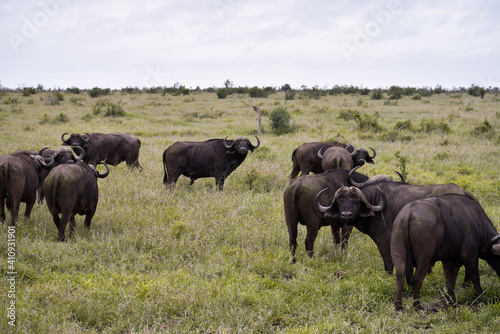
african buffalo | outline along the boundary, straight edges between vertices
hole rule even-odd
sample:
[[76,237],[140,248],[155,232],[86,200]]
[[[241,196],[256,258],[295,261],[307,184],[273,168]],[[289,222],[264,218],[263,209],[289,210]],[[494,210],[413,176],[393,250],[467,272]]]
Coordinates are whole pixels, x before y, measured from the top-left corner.
[[[285,189],[283,198],[284,202],[284,208],[289,237],[289,245],[292,256],[292,262],[295,262],[295,254],[297,246],[298,223],[306,225],[307,233],[305,240],[305,245],[307,253],[312,257],[314,244],[318,231],[321,227],[330,225],[335,245],[340,243],[343,249],[347,248],[348,240],[353,226],[341,226],[340,221],[331,217],[324,218],[322,213],[316,209],[314,202],[316,195],[323,189],[327,190],[322,196],[324,201],[331,202],[333,195],[339,187],[349,185],[349,175],[347,171],[341,170],[329,170],[323,173],[311,175],[303,175],[291,181],[288,187]],[[361,174],[356,173],[352,176],[359,181],[365,181],[369,178]],[[342,234],[339,233],[342,227]]]
[[[318,208],[328,217],[340,218],[344,223],[352,225],[363,233],[368,234],[376,244],[384,262],[384,267],[387,273],[392,274],[394,265],[391,258],[390,243],[393,224],[394,219],[404,205],[419,199],[438,196],[443,194],[452,193],[463,194],[476,201],[474,196],[456,184],[432,185],[411,185],[398,182],[376,182],[360,188],[354,187],[342,187],[336,192],[330,206],[324,207],[318,203]],[[387,201],[383,204],[383,197],[387,197]]]
[[[90,228],[91,221],[95,213],[98,201],[98,191],[97,178],[105,178],[109,173],[109,168],[106,163],[99,162],[106,167],[106,172],[100,174],[94,166],[81,162],[73,164],[63,164],[56,167],[52,170],[46,178],[43,187],[48,208],[53,217],[53,220],[58,230],[58,237],[60,241],[65,241],[65,228],[68,222],[70,223],[70,237],[72,237],[75,227],[75,214],[85,215],[85,227]],[[61,212],[61,217],[58,216]]]
[[336,143],[314,142],[309,142],[302,145],[294,150],[292,154],[292,171],[289,178],[292,179],[296,178],[300,171],[301,175],[306,175],[310,173],[322,173],[324,170],[322,166],[322,159],[318,157],[318,152],[323,149],[328,149],[331,147],[337,147],[345,149],[351,153],[352,165],[355,166],[363,165],[365,162],[373,164],[376,154],[375,150],[370,148],[373,152],[373,156],[370,156],[366,149],[357,149],[350,145],[334,142]]
[[[421,308],[420,300],[420,292],[423,281],[427,273],[438,260],[442,263],[449,300],[455,303],[456,299],[454,289],[459,268],[464,264],[467,277],[472,281],[475,291],[479,296],[482,292],[478,270],[479,258],[484,259],[496,272],[500,278],[500,244],[496,243],[500,238],[493,225],[477,202],[463,195],[449,194],[433,198],[429,198],[415,201],[404,206],[395,218],[391,240],[391,252],[396,271],[396,283],[397,291],[394,303],[397,310],[402,310],[402,292],[406,275],[406,280],[413,289],[414,307]],[[415,274],[412,273],[415,266]]]
[[248,138],[242,137],[234,140],[218,139],[212,139],[202,142],[196,142],[182,141],[174,143],[163,152],[163,160],[164,174],[163,183],[171,189],[178,179],[182,174],[191,180],[191,185],[197,178],[214,177],[219,190],[223,190],[225,180],[246,158],[248,151],[252,152],[260,146],[260,140],[256,135],[257,143],[255,146],[250,142]]
[[121,133],[104,134],[100,133],[71,134],[68,138],[64,137],[69,133],[64,133],[61,137],[62,145],[71,146],[79,146],[85,151],[85,155],[82,161],[95,165],[99,162],[105,162],[110,165],[116,166],[124,160],[129,167],[135,167],[142,170],[138,160],[141,141],[137,138],[129,134]]
[[[71,163],[69,164],[75,163],[81,160],[84,156],[84,152],[82,148],[77,146],[70,147],[61,147],[55,150],[47,149],[43,151],[42,156],[44,159],[48,159],[53,158],[54,162],[51,166],[51,168],[45,168],[41,170],[40,176],[40,180],[38,190],[38,200],[40,203],[43,202],[44,197],[43,188],[43,183],[46,177],[49,173],[51,169],[61,164]],[[78,153],[74,154],[74,151],[78,151]]]
[[36,199],[36,194],[39,184],[43,168],[49,168],[55,162],[51,156],[47,162],[42,156],[45,147],[38,152],[34,151],[16,151],[11,154],[0,157],[0,221],[4,221],[6,217],[4,203],[11,212],[11,225],[15,226],[18,218],[18,214],[21,202],[26,203],[25,216],[29,218]]

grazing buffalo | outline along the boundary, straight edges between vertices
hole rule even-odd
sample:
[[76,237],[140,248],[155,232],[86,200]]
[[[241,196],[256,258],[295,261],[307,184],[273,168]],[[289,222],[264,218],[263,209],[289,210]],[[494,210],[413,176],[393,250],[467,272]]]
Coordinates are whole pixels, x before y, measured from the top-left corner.
[[82,161],[95,165],[99,162],[106,162],[107,164],[115,166],[124,161],[130,167],[135,167],[142,170],[138,160],[141,143],[139,139],[131,135],[123,133],[104,134],[100,133],[71,134],[68,138],[64,137],[69,133],[64,133],[61,137],[62,145],[71,146],[79,146],[85,151],[85,155]]
[[[323,202],[331,202],[336,190],[343,186],[349,185],[349,176],[347,171],[341,170],[329,170],[323,173],[311,175],[303,175],[291,181],[289,185],[284,192],[284,208],[289,237],[289,245],[292,256],[292,262],[295,262],[295,254],[297,246],[298,223],[306,225],[307,233],[305,240],[305,247],[308,254],[313,257],[313,250],[314,244],[318,231],[321,227],[330,225],[335,245],[340,243],[343,249],[347,248],[348,240],[353,226],[342,226],[338,218],[325,217],[314,205],[315,198],[319,191],[326,190],[322,195]],[[360,182],[369,179],[361,174],[356,173],[352,176]],[[342,235],[340,232],[342,227]]]
[[[394,219],[403,206],[413,201],[424,198],[437,196],[449,193],[455,193],[465,195],[477,202],[474,196],[455,184],[433,185],[413,185],[397,182],[380,182],[368,184],[362,188],[352,187],[342,187],[336,192],[330,206],[324,207],[318,203],[318,208],[328,217],[340,218],[344,223],[352,225],[363,233],[368,234],[376,244],[384,262],[384,267],[387,273],[392,274],[394,266],[391,258],[390,243],[393,224]],[[383,197],[388,198],[385,202]]]
[[14,227],[17,221],[21,201],[26,204],[25,213],[25,217],[29,218],[36,199],[36,194],[40,181],[41,173],[44,168],[50,168],[54,162],[51,156],[47,162],[42,156],[45,147],[38,152],[34,151],[17,151],[11,154],[0,157],[0,221],[4,221],[6,217],[4,205],[11,211],[11,223]]
[[330,169],[340,169],[344,170],[349,171],[353,169],[353,159],[352,155],[356,155],[357,149],[351,153],[347,149],[340,146],[332,146],[332,147],[325,149],[322,154],[323,146],[318,152],[318,156],[321,160],[321,165],[323,170],[326,171]]
[[[471,280],[475,290],[478,295],[482,293],[478,269],[479,258],[484,259],[496,272],[500,278],[500,246],[497,242],[500,238],[493,225],[477,202],[463,195],[449,194],[441,196],[414,201],[403,207],[396,217],[392,233],[391,244],[392,259],[396,269],[396,283],[397,291],[394,303],[397,310],[402,310],[402,292],[406,274],[406,280],[413,289],[414,307],[421,308],[420,300],[420,291],[425,276],[438,260],[442,263],[449,300],[455,303],[456,299],[454,289],[459,268],[464,264],[467,278]],[[415,274],[412,273],[415,266]]]
[[295,149],[292,154],[292,171],[289,177],[291,179],[296,178],[300,171],[301,175],[306,175],[312,172],[316,174],[325,171],[322,166],[322,159],[318,155],[318,151],[328,149],[331,147],[336,147],[343,148],[350,152],[353,166],[363,165],[365,163],[374,163],[373,159],[376,157],[376,151],[370,148],[373,152],[373,156],[370,156],[366,149],[357,149],[350,145],[339,143],[311,142],[310,143],[306,143]]
[[90,228],[91,221],[96,211],[98,200],[98,191],[97,178],[105,178],[109,173],[109,167],[104,163],[97,163],[102,164],[106,167],[106,172],[100,174],[94,166],[81,162],[73,164],[65,164],[55,167],[46,178],[43,187],[48,208],[53,217],[53,220],[58,230],[58,237],[60,241],[65,241],[65,228],[68,222],[70,223],[70,237],[72,237],[75,227],[75,214],[85,215],[85,227]]
[[166,186],[173,187],[179,177],[183,175],[187,177],[191,180],[191,185],[197,178],[214,177],[219,190],[223,190],[224,181],[246,158],[248,151],[252,152],[260,146],[260,140],[256,135],[257,143],[254,147],[248,138],[242,137],[234,140],[218,139],[212,139],[202,142],[193,142],[183,141],[174,143],[163,152],[163,158],[164,176],[163,181]]
[[[52,158],[55,160],[50,169],[46,168],[42,169],[40,176],[40,181],[38,189],[38,200],[40,203],[43,202],[44,197],[43,188],[43,183],[46,177],[49,173],[51,169],[61,164],[71,163],[69,164],[75,163],[81,160],[84,156],[84,152],[82,148],[77,146],[71,148],[67,147],[61,147],[56,150],[47,149],[43,151],[42,156],[45,160]],[[74,154],[73,151],[77,151],[79,152]]]

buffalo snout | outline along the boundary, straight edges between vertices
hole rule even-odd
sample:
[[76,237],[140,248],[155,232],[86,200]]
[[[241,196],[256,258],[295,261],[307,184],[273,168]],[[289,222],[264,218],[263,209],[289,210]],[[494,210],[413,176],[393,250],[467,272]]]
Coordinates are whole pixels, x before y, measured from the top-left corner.
[[340,216],[341,220],[345,221],[349,220],[353,218],[353,214],[352,211],[342,211],[340,214]]

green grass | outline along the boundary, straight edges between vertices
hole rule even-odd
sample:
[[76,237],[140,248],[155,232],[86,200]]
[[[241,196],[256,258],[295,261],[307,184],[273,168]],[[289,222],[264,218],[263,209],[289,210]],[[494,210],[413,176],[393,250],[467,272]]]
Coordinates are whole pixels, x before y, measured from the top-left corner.
[[[405,310],[399,313],[394,310],[395,278],[385,274],[381,258],[372,240],[355,230],[346,253],[333,247],[329,228],[321,228],[315,246],[316,259],[308,259],[304,247],[305,227],[299,227],[297,263],[291,264],[282,200],[283,191],[288,183],[292,150],[307,141],[336,140],[360,147],[373,147],[377,151],[376,164],[363,167],[360,172],[371,175],[382,173],[394,176],[404,158],[408,181],[414,184],[455,182],[475,194],[494,224],[500,227],[500,135],[499,99],[489,93],[482,99],[463,93],[433,95],[422,101],[403,96],[396,105],[358,95],[323,96],[319,99],[285,100],[285,93],[272,94],[267,98],[250,98],[242,94],[233,94],[222,100],[213,93],[192,93],[189,97],[155,94],[123,94],[119,92],[106,96],[106,101],[121,106],[125,113],[123,117],[106,117],[91,110],[97,101],[86,94],[68,94],[56,105],[48,104],[50,91],[25,97],[19,92],[0,95],[0,156],[18,149],[39,149],[44,146],[59,147],[63,132],[126,132],[141,138],[140,162],[144,171],[131,171],[123,164],[112,168],[108,178],[98,180],[100,199],[90,230],[83,228],[83,217],[77,216],[76,236],[67,243],[58,243],[56,229],[45,203],[35,205],[30,221],[18,220],[16,239],[16,331],[22,333],[156,333],[173,332],[226,333],[318,333],[331,332],[366,333],[477,332],[490,333],[500,331],[500,280],[486,263],[480,262],[482,285],[486,293],[477,299],[472,288],[457,287],[458,308],[441,307],[444,290],[444,277],[439,263],[427,277],[422,290],[425,311],[414,311],[408,288],[403,300]],[[187,178],[180,178],[174,190],[168,192],[163,185],[162,152],[175,141],[246,136],[252,139],[257,127],[257,115],[252,108],[256,104],[263,111],[261,145],[227,180],[223,192],[217,192],[213,178],[197,180],[191,187]],[[291,122],[296,132],[279,136],[273,135],[268,114],[279,105],[285,106],[292,116]],[[347,111],[376,118],[377,130],[361,130],[356,121],[341,117]],[[0,226],[0,248],[2,271],[7,272],[7,223]],[[7,304],[2,302],[0,332],[12,331],[5,318]],[[7,284],[1,283],[0,300],[7,301]],[[492,126],[486,134],[476,130],[486,121]],[[411,119],[412,127],[395,127]],[[420,124],[437,124],[420,130]],[[64,114],[65,122],[56,121]]]

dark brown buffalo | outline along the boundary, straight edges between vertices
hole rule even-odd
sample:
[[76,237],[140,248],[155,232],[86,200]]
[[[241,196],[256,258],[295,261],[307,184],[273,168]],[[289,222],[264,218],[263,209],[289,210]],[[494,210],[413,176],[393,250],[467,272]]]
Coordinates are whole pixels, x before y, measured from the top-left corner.
[[58,231],[58,237],[60,241],[66,241],[65,229],[69,221],[70,225],[70,237],[72,237],[75,227],[75,214],[85,215],[85,227],[90,228],[91,222],[96,210],[98,199],[98,189],[97,178],[105,178],[109,173],[109,167],[104,163],[98,163],[106,166],[106,172],[100,174],[94,166],[81,162],[73,164],[63,164],[56,167],[52,170],[46,178],[43,187],[47,205]]
[[[306,226],[307,232],[305,240],[305,249],[312,258],[314,254],[313,249],[315,240],[319,229],[323,226],[330,226],[333,238],[335,244],[340,244],[344,250],[347,246],[348,240],[353,226],[342,226],[338,218],[325,217],[315,206],[315,198],[319,191],[326,190],[322,193],[321,200],[325,203],[330,203],[337,189],[343,186],[349,185],[349,172],[342,170],[329,170],[323,173],[311,175],[304,175],[292,180],[284,192],[284,208],[289,238],[289,245],[292,256],[292,262],[295,262],[295,254],[297,246],[298,223]],[[369,178],[361,174],[356,173],[352,176],[359,182],[365,181]]]
[[[84,152],[82,148],[76,146],[71,148],[67,147],[61,147],[55,150],[47,149],[43,151],[42,156],[45,160],[53,158],[54,161],[51,168],[45,168],[41,170],[40,177],[40,181],[38,189],[38,198],[39,202],[43,202],[44,197],[43,188],[43,183],[46,177],[49,173],[51,169],[61,164],[71,163],[69,164],[75,163],[81,160],[84,156]],[[73,150],[77,151],[79,153],[74,153]]]
[[[477,202],[465,196],[453,194],[414,201],[403,207],[396,217],[392,233],[391,244],[391,252],[396,271],[396,283],[397,291],[394,303],[397,310],[402,310],[402,292],[406,275],[406,279],[413,289],[414,307],[421,308],[420,299],[420,292],[425,276],[438,260],[442,263],[449,300],[455,303],[456,299],[454,289],[459,268],[464,264],[468,278],[472,281],[475,291],[479,296],[482,292],[478,269],[479,258],[485,260],[496,272],[500,278],[500,246],[497,242],[500,238],[493,225]],[[412,273],[415,266],[415,274]]]
[[350,152],[353,162],[353,166],[363,165],[365,163],[374,163],[373,159],[375,158],[376,154],[375,150],[371,149],[373,152],[373,157],[364,149],[357,149],[350,145],[334,142],[336,143],[314,142],[309,142],[302,145],[294,150],[292,154],[292,171],[289,177],[291,179],[296,178],[300,171],[301,175],[306,175],[310,173],[322,173],[324,170],[322,166],[322,159],[318,157],[318,152],[322,149],[324,150],[334,146],[346,149]]
[[11,213],[11,224],[15,227],[17,220],[21,202],[26,203],[25,213],[25,217],[29,219],[33,207],[36,200],[36,194],[41,178],[41,173],[44,168],[50,168],[54,161],[51,157],[48,162],[41,156],[46,148],[42,148],[39,152],[33,151],[17,151],[11,154],[0,157],[0,222],[6,219],[4,204]]
[[174,143],[163,152],[163,158],[164,176],[163,181],[166,186],[173,187],[179,177],[183,175],[187,177],[191,180],[191,185],[197,178],[214,177],[219,190],[223,190],[225,180],[246,158],[248,151],[252,152],[260,146],[260,141],[256,135],[257,143],[254,147],[248,138],[242,137],[234,140],[218,139],[212,139],[202,142],[198,142],[182,141]]
[[142,170],[138,160],[139,158],[139,150],[142,142],[137,138],[131,135],[123,133],[118,133],[106,134],[98,133],[72,134],[65,138],[68,133],[64,133],[61,137],[62,145],[73,146],[79,146],[85,151],[85,155],[82,161],[95,165],[99,162],[106,162],[107,164],[115,166],[124,161],[130,167],[135,167]]
[[[352,225],[362,232],[368,235],[376,244],[384,262],[384,267],[387,273],[392,274],[394,266],[391,258],[390,243],[394,219],[404,205],[416,200],[451,193],[463,194],[477,201],[473,195],[455,184],[433,185],[413,185],[397,182],[381,182],[370,184],[362,188],[352,187],[343,187],[338,189],[330,205],[326,207],[318,205],[319,209],[328,217],[340,218],[344,223]],[[388,200],[382,205],[384,197]]]
[[323,170],[326,171],[330,169],[340,169],[344,170],[349,171],[353,169],[353,159],[352,155],[356,155],[357,149],[351,153],[347,149],[340,146],[333,146],[326,149],[325,148],[322,154],[323,147],[318,152],[318,156],[321,160],[321,165]]

